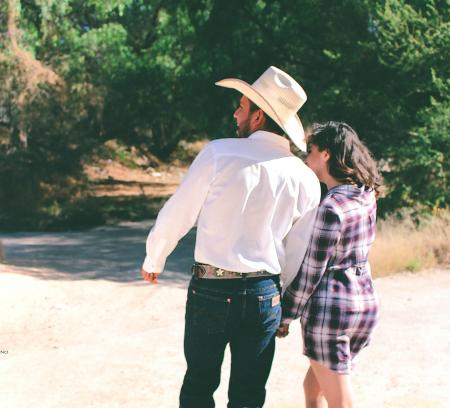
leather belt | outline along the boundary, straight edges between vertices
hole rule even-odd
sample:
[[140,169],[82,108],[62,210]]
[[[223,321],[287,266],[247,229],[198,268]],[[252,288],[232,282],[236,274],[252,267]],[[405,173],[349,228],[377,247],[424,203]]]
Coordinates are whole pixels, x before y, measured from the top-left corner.
[[221,268],[215,267],[211,265],[199,263],[194,263],[192,266],[192,275],[198,278],[207,279],[231,279],[250,278],[270,276],[271,277],[279,275],[272,274],[264,270],[253,272],[238,272],[226,270]]

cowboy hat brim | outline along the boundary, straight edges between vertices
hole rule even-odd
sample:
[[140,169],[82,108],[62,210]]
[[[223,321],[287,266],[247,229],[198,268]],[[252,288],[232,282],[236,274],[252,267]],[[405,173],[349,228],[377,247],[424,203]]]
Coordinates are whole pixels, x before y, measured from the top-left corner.
[[306,146],[304,129],[300,119],[296,113],[293,116],[283,123],[269,102],[249,84],[243,80],[232,78],[227,78],[214,83],[218,86],[234,89],[238,91],[242,94],[247,97],[272,118],[286,133],[297,147],[306,153]]

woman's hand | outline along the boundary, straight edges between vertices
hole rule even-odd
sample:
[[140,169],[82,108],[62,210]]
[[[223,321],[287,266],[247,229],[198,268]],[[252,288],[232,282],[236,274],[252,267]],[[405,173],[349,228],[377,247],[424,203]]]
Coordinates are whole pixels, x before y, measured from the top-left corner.
[[289,333],[289,324],[283,323],[282,322],[277,330],[276,336],[279,338],[283,338],[286,337]]

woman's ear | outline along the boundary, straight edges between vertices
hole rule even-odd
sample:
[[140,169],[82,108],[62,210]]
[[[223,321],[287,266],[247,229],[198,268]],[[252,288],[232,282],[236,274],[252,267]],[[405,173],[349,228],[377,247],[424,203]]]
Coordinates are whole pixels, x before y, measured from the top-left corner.
[[328,162],[330,160],[331,156],[329,149],[325,149],[320,153],[322,153],[324,161]]

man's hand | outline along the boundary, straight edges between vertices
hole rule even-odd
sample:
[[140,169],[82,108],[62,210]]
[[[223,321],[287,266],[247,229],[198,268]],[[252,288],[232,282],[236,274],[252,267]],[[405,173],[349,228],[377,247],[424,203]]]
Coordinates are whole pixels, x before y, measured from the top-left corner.
[[159,273],[152,273],[146,272],[142,267],[141,270],[141,274],[144,280],[145,280],[153,284],[157,284],[158,282]]
[[289,333],[289,324],[283,323],[281,323],[279,328],[277,330],[276,336],[279,338],[283,338],[287,336]]

